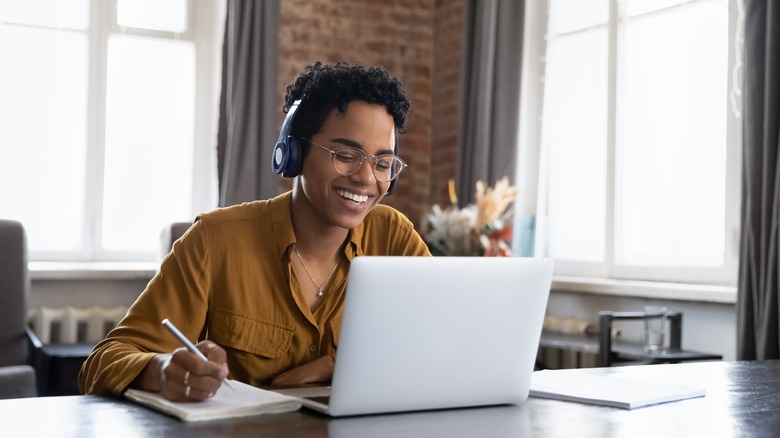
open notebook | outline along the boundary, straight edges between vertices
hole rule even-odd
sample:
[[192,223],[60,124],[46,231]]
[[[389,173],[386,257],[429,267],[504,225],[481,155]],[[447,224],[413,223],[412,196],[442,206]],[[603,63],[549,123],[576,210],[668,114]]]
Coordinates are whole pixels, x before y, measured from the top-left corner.
[[129,399],[140,404],[147,406],[185,421],[199,421],[292,411],[300,408],[301,404],[298,399],[262,389],[233,380],[229,380],[232,388],[223,385],[213,397],[201,402],[175,402],[168,400],[161,394],[133,389],[129,389],[123,394]]
[[[364,256],[355,258],[351,264],[332,386],[328,388],[297,388],[280,392],[300,396],[304,406],[335,416],[366,414],[519,403],[527,398],[552,278],[553,265],[550,259],[510,257],[407,257]],[[327,398],[311,398],[312,394]]]
[[609,376],[592,374],[575,369],[576,370],[541,370],[533,373],[530,395],[534,397],[546,398],[615,407],[626,409],[631,409],[675,401],[705,396],[705,390],[701,388],[630,380]]

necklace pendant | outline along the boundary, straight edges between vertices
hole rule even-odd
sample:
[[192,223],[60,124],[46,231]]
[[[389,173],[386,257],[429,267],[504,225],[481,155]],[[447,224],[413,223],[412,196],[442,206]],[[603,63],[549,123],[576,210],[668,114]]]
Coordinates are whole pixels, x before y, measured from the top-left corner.
[[340,256],[336,263],[327,277],[322,283],[318,283],[311,274],[305,264],[296,245],[293,247],[300,263],[309,278],[318,290],[317,295],[318,298],[322,298],[324,296],[323,289],[328,283],[338,267],[341,260]]

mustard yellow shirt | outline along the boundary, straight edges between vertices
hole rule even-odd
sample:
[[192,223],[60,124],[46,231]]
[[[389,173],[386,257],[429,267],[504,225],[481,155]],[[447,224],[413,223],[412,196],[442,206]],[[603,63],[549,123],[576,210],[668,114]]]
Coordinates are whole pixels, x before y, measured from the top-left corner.
[[[124,391],[156,354],[171,352],[182,345],[160,324],[167,317],[191,340],[208,338],[226,349],[230,377],[256,386],[268,384],[272,377],[322,356],[336,353],[349,264],[341,263],[327,289],[320,305],[312,314],[302,295],[289,261],[290,250],[296,241],[291,222],[291,192],[270,200],[257,201],[220,209],[201,215],[183,237],[176,242],[157,273],[131,307],[123,320],[94,349],[82,367],[78,381],[81,392],[87,394],[118,394]],[[366,217],[361,225],[350,231],[344,252],[347,260],[364,255],[430,256],[427,247],[408,219],[394,208],[378,204]]]

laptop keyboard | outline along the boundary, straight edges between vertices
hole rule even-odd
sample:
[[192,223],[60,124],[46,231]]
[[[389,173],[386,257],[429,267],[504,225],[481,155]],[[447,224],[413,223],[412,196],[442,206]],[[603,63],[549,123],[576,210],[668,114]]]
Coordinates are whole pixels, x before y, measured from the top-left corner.
[[313,400],[312,401],[326,405],[326,406],[329,405],[329,396],[308,396],[303,398],[306,398],[304,399]]

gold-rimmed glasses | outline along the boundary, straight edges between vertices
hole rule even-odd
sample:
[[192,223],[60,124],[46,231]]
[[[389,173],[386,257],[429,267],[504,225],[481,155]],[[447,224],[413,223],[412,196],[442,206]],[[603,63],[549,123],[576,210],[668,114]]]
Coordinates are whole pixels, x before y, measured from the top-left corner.
[[340,175],[351,175],[357,172],[362,166],[366,159],[370,159],[371,166],[376,180],[382,182],[389,182],[396,178],[407,165],[403,160],[393,154],[385,154],[377,155],[367,154],[360,149],[352,147],[347,147],[335,149],[331,149],[315,142],[309,139],[304,138],[302,139],[327,151],[331,155],[334,168]]

